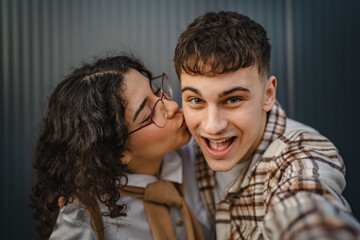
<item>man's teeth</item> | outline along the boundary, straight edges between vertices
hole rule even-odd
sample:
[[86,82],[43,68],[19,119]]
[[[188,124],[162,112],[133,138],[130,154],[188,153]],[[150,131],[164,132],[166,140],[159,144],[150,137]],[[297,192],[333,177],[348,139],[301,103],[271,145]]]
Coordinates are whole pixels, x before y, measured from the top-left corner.
[[211,139],[206,139],[208,147],[213,150],[216,151],[222,151],[226,149],[232,144],[233,140],[233,138],[231,137],[222,139],[217,140]]
[[217,140],[207,139],[211,142],[218,143],[222,143],[227,141],[232,138],[224,138],[226,139]]

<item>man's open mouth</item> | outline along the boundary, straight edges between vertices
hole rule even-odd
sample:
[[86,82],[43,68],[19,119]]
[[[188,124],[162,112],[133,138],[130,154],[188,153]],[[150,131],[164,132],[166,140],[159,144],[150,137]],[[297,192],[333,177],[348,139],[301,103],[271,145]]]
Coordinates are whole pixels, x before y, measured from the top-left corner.
[[213,139],[203,138],[204,139],[206,144],[208,148],[214,151],[222,151],[226,149],[231,146],[233,142],[235,139],[235,137],[228,137],[230,138],[216,139],[217,140]]

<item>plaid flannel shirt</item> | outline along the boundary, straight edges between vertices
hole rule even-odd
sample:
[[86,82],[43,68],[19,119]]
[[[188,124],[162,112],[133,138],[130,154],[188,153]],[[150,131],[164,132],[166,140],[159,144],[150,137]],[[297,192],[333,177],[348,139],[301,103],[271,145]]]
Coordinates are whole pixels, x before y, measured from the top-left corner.
[[263,138],[252,158],[249,166],[244,176],[239,176],[228,189],[220,202],[216,204],[214,198],[215,173],[210,169],[205,160],[198,145],[195,142],[196,156],[196,174],[200,193],[213,226],[216,224],[217,239],[360,239],[360,225],[352,214],[349,206],[341,194],[345,186],[345,167],[341,157],[335,147],[328,139],[313,131],[306,130],[306,126],[285,131],[287,119],[284,111],[277,102],[269,114],[267,123]]

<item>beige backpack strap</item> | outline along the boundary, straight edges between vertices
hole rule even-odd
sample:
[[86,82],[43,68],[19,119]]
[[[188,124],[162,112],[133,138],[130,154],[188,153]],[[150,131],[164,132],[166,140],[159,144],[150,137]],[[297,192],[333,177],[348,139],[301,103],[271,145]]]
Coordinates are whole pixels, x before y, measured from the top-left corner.
[[85,206],[87,210],[90,215],[92,224],[96,234],[98,240],[104,240],[104,231],[102,217],[100,209],[95,198],[91,196],[87,195],[82,195],[78,194],[77,196],[81,203]]

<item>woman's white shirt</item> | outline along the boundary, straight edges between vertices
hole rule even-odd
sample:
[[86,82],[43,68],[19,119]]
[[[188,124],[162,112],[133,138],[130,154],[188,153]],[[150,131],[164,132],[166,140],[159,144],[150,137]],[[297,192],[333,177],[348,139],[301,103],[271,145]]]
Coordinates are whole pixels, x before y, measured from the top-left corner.
[[[160,179],[168,180],[173,182],[184,183],[185,199],[193,212],[203,230],[205,239],[213,239],[214,234],[211,230],[207,215],[202,203],[197,186],[194,165],[195,167],[195,159],[191,141],[190,143],[184,146],[176,152],[171,152],[165,156],[160,176]],[[104,225],[104,233],[105,239],[153,239],[147,219],[142,199],[128,196],[121,196],[119,203],[125,203],[127,206],[127,216],[118,218],[102,217]],[[97,239],[91,224],[91,220],[89,215],[85,208],[75,199],[74,202],[65,206],[59,213],[56,224],[50,238],[51,240],[60,239]],[[186,230],[180,211],[175,207],[170,207],[170,213],[174,229],[178,239],[187,239]],[[142,174],[128,174],[128,185],[132,186],[145,187],[149,184],[158,180],[155,176]],[[106,207],[100,204],[100,208],[102,212],[107,211]]]

